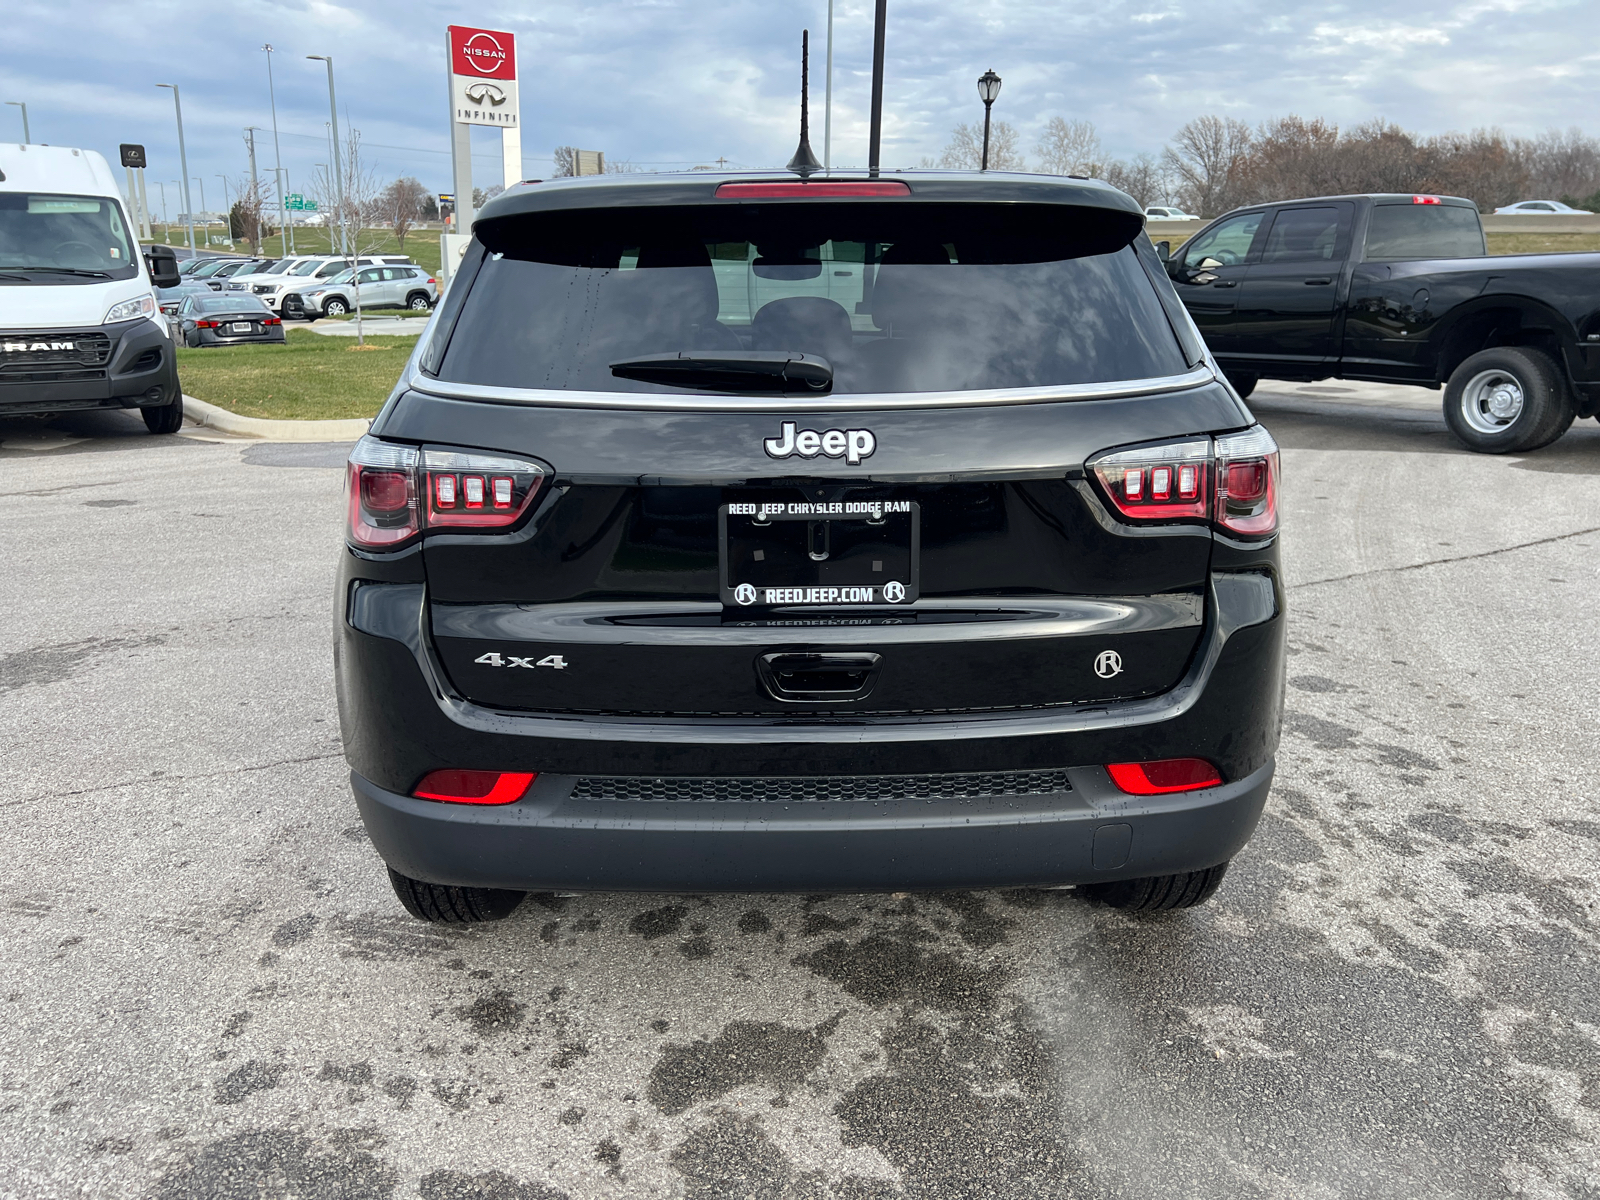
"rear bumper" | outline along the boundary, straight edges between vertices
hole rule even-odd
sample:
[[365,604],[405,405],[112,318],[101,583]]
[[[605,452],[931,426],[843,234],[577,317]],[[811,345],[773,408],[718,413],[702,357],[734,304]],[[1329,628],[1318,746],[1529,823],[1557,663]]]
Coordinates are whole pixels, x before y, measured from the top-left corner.
[[1132,798],[1115,791],[1101,766],[1068,770],[1073,788],[1058,795],[966,800],[796,803],[593,801],[572,798],[574,777],[542,775],[524,801],[491,809],[443,804],[391,793],[352,772],[355,799],[377,851],[395,870],[426,882],[530,890],[627,891],[869,891],[1078,884],[1201,869],[1227,861],[1244,845],[1258,822],[1272,781],[1272,760],[1248,777],[1223,786],[1171,797]]
[[[341,719],[357,802],[378,852],[399,871],[429,882],[539,890],[860,890],[1068,884],[1206,868],[1230,859],[1252,834],[1270,786],[1281,715],[1285,626],[1280,589],[1271,573],[1214,574],[1205,634],[1183,681],[1162,695],[1132,701],[963,717],[798,719],[699,719],[570,717],[498,711],[455,696],[424,633],[427,610],[423,585],[366,583],[346,589],[335,654]],[[955,800],[670,802],[649,798],[652,778],[764,781],[816,776],[865,776],[1065,770],[1072,785],[1055,795],[970,796]],[[503,809],[448,805],[408,797],[421,775],[445,766],[539,773],[527,798]],[[1230,783],[1172,797],[1133,798],[1112,789],[1102,764],[1186,756],[1207,758]],[[630,777],[645,798],[620,801],[573,798],[576,781],[595,776]]]
[[96,378],[7,380],[0,375],[0,416],[109,407],[160,406],[177,402],[180,392],[172,341],[152,322],[142,319],[93,331],[112,337],[111,355],[103,368],[92,372]]

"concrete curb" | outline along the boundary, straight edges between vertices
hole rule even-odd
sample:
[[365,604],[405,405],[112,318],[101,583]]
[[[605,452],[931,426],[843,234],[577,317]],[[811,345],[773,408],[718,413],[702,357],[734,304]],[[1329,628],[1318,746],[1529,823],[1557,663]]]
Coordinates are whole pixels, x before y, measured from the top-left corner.
[[186,419],[202,426],[226,433],[276,442],[342,442],[355,440],[367,433],[371,423],[369,419],[327,420],[282,420],[253,418],[239,415],[185,394],[183,398]]

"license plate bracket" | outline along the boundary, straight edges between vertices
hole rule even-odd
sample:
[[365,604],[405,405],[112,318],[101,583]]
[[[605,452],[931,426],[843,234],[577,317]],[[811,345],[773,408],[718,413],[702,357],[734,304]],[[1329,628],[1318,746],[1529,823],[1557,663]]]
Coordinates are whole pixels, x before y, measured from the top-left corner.
[[918,599],[920,572],[920,505],[914,501],[883,500],[823,502],[758,501],[721,504],[718,510],[721,600],[730,607],[900,607]]
[[236,321],[231,323],[230,330],[236,334],[247,334],[252,332],[254,328],[253,322],[247,321]]

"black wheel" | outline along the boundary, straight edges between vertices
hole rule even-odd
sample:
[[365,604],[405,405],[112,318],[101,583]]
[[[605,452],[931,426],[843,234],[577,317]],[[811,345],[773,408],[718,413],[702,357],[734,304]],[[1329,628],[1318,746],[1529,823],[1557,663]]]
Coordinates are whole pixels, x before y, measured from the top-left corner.
[[439,923],[461,924],[500,920],[510,915],[520,904],[527,893],[511,890],[436,885],[415,880],[388,867],[388,874],[395,893],[406,910],[417,919]]
[[430,309],[430,302],[426,293],[418,292],[409,297],[407,302],[407,306],[411,311],[425,312]]
[[1467,449],[1482,453],[1510,453],[1537,449],[1558,439],[1574,421],[1577,410],[1561,368],[1544,352],[1524,347],[1498,347],[1478,352],[1464,360],[1451,375],[1444,392],[1443,413],[1450,431]]
[[1225,372],[1226,378],[1241,398],[1248,398],[1251,394],[1259,381],[1259,376],[1253,373],[1241,372]]
[[1198,871],[1080,886],[1079,891],[1090,899],[1099,901],[1109,906],[1133,912],[1155,912],[1194,907],[1207,901],[1219,887],[1227,871],[1228,863]]
[[342,316],[348,314],[349,308],[342,299],[334,298],[327,301],[322,308],[323,315],[330,317]]
[[183,402],[181,396],[176,401],[168,405],[141,407],[140,411],[149,432],[153,434],[171,434],[176,432],[182,427],[184,416]]

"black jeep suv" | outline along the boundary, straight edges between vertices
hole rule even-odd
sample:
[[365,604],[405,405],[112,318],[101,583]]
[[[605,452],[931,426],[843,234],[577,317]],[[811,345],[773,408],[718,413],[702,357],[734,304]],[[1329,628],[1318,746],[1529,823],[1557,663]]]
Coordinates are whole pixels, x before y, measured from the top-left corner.
[[1100,183],[985,173],[842,178],[617,176],[513,187],[482,209],[468,253],[392,397],[351,456],[336,649],[342,727],[358,806],[402,902],[417,917],[458,922],[505,916],[529,890],[868,890],[1076,886],[1123,908],[1180,908],[1208,898],[1259,819],[1271,782],[1281,711],[1284,623],[1277,540],[1278,449],[1219,373],[1172,288],[1132,199]]

